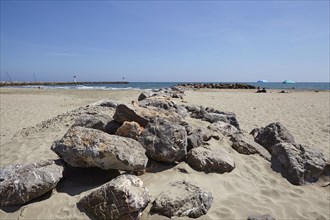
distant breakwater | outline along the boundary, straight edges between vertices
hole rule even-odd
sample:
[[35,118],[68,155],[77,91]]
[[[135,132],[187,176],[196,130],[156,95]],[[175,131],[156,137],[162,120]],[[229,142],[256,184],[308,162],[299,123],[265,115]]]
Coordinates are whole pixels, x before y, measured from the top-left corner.
[[256,87],[248,84],[242,83],[182,83],[177,85],[178,87],[189,88],[200,88],[217,89],[256,89]]
[[42,86],[47,85],[75,85],[92,84],[130,84],[126,81],[116,81],[112,82],[0,82],[0,87],[3,86],[29,86],[38,85]]

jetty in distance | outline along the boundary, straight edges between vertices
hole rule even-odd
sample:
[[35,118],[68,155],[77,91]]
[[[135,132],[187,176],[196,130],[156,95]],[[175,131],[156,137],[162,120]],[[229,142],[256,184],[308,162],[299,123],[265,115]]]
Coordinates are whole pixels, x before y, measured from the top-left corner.
[[12,81],[1,81],[0,83],[0,87],[7,86],[29,86],[38,85],[42,86],[47,85],[76,85],[93,84],[129,84],[129,82],[125,81],[121,81],[103,82],[64,82],[30,82]]

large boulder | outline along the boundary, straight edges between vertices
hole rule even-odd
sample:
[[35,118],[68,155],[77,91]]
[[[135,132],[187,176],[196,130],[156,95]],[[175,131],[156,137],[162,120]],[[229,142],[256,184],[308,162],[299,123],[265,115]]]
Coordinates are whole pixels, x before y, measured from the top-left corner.
[[221,121],[217,121],[209,125],[208,128],[209,129],[213,131],[218,132],[224,135],[225,136],[235,136],[239,134],[240,134],[240,130],[238,129],[234,126],[226,122]]
[[125,137],[128,137],[133,139],[138,140],[138,138],[143,131],[144,130],[138,123],[133,121],[131,122],[126,121],[122,126],[117,129],[116,134],[117,135]]
[[184,181],[178,181],[170,184],[170,187],[165,191],[160,194],[153,203],[151,208],[151,212],[166,216],[170,218],[177,216],[187,216],[191,218],[197,218],[201,216],[206,214],[212,204],[213,200],[212,193],[204,191],[199,187],[187,181],[183,180]]
[[197,147],[199,148],[194,148],[190,150],[186,158],[186,162],[193,168],[198,171],[202,171],[206,173],[214,172],[219,173],[229,172],[233,170],[235,168],[235,164],[233,159],[232,158],[228,153],[221,149],[213,149],[209,147]]
[[147,156],[157,161],[167,162],[171,163],[182,159],[187,153],[187,137],[185,129],[183,126],[172,123],[162,118],[155,118],[153,121],[149,122],[145,129],[141,134],[139,140],[141,144],[145,147]]
[[151,106],[161,108],[167,110],[172,109],[176,109],[177,104],[170,99],[171,98],[159,96],[155,96],[153,97],[146,98],[140,101],[139,100],[139,105],[144,107]]
[[271,156],[269,152],[263,147],[257,143],[251,138],[250,140],[250,138],[243,135],[235,135],[230,138],[230,141],[232,141],[232,148],[236,150],[238,153],[247,155],[254,154],[258,154],[262,157],[269,161],[271,160]]
[[0,169],[0,206],[13,206],[22,205],[52,190],[56,186],[63,176],[64,168],[64,163],[59,160],[44,160],[33,163],[10,165]]
[[294,143],[279,143],[272,147],[272,168],[282,173],[282,175],[288,179],[288,181],[295,185],[301,185],[307,183],[312,183],[318,181],[319,177],[324,173],[327,164],[326,159],[322,153],[314,149],[312,149],[306,146]]
[[137,177],[129,174],[125,174],[117,177],[104,185],[100,188],[94,191],[90,194],[82,198],[78,203],[78,207],[83,209],[91,218],[106,220],[111,219],[139,219],[138,217],[148,204],[150,201],[150,195],[147,189],[143,186],[143,182]]
[[235,114],[231,112],[226,112],[217,110],[209,107],[199,106],[185,106],[189,113],[190,112],[191,112],[190,116],[193,118],[200,119],[212,123],[220,121],[230,124],[234,126],[238,129],[240,129],[238,121]]
[[112,121],[112,117],[102,114],[95,115],[91,115],[85,114],[86,115],[82,115],[76,119],[75,124],[74,122],[73,126],[79,126],[88,128],[92,128],[103,131],[106,131],[107,125],[109,123]]
[[198,146],[203,146],[207,144],[206,142],[210,140],[214,135],[213,134],[209,129],[202,128],[198,128],[194,130],[193,130],[189,136],[188,135],[187,142],[188,146],[187,147],[187,151],[191,150],[193,148],[200,147]]
[[272,147],[277,144],[282,142],[293,143],[295,142],[294,138],[290,131],[283,125],[279,122],[275,122],[277,123],[272,123],[268,125],[264,128],[260,128],[259,130],[254,129],[255,141],[264,147],[271,153],[272,153]]
[[62,157],[64,161],[74,167],[98,167],[105,170],[110,169],[134,171],[144,170],[148,159],[145,154],[145,150],[140,143],[130,138],[121,137],[116,135],[110,135],[101,131],[93,129],[81,127],[72,127],[68,131],[61,140],[54,142],[51,149],[61,157]]
[[213,113],[208,113],[204,114],[204,116],[202,120],[208,121],[208,122],[212,123],[220,121],[230,124],[234,126],[238,129],[240,129],[239,124],[234,113],[228,112],[217,112]]
[[159,108],[153,107],[155,108],[149,107],[148,108],[135,105],[137,104],[125,105],[122,104],[117,106],[116,111],[113,117],[117,122],[123,123],[126,121],[134,121],[141,125],[143,128],[147,125],[149,121],[156,117],[160,117],[165,118],[170,121],[174,123],[180,123],[182,119],[182,117],[175,112],[171,110],[167,111]]

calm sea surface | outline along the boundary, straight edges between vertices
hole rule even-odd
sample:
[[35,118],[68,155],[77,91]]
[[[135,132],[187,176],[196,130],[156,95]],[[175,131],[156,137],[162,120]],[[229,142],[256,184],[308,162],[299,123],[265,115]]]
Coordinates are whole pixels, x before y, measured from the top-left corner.
[[[175,86],[181,82],[131,82],[128,84],[98,84],[72,85],[50,86],[40,86],[43,88],[66,89],[82,89],[89,90],[98,89],[107,90],[140,89],[156,89],[170,87]],[[279,90],[287,89],[291,89],[293,88],[299,90],[330,90],[330,82],[310,82],[306,83],[302,82],[298,82],[293,84],[284,84],[280,82],[269,82],[265,83],[253,82],[239,82],[244,83],[252,85],[258,87],[269,89],[281,89]],[[26,87],[39,87],[37,86],[23,86]],[[208,83],[207,81],[202,83]],[[211,83],[217,83],[216,81]],[[228,81],[224,83],[229,83]]]

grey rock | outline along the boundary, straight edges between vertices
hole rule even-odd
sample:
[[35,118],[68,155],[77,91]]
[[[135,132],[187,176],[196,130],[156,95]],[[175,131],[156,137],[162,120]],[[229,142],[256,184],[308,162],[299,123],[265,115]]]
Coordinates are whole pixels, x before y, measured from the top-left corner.
[[187,153],[187,137],[186,132],[184,127],[170,122],[162,118],[156,118],[148,124],[145,129],[141,134],[139,140],[143,147],[145,147],[147,156],[157,161],[168,162],[174,162],[182,159]]
[[235,126],[234,126],[228,123],[222,121],[218,121],[209,125],[208,128],[209,129],[212,131],[219,132],[224,135],[227,136],[235,136],[241,133],[240,132]]
[[118,104],[118,103],[110,99],[103,99],[105,100],[101,100],[91,104],[91,106],[100,106],[105,107],[116,108]]
[[147,125],[149,121],[156,117],[160,117],[165,118],[170,121],[174,123],[179,123],[182,121],[182,117],[175,112],[170,110],[164,110],[164,109],[148,107],[149,108],[139,106],[135,104],[129,105],[124,105],[122,104],[117,106],[116,111],[113,117],[117,122],[123,123],[126,121],[134,121],[138,123],[143,127]]
[[312,149],[306,146],[294,143],[280,143],[273,146],[271,162],[272,162],[272,168],[276,171],[281,172],[284,177],[290,182],[295,185],[301,185],[307,183],[312,183],[318,181],[319,177],[324,173],[326,166],[326,159],[322,153],[314,149]]
[[155,97],[146,98],[141,101],[139,101],[139,105],[144,107],[151,106],[161,108],[167,110],[172,109],[176,109],[177,106],[175,102],[171,101],[170,98],[157,96]]
[[100,188],[94,191],[88,195],[82,198],[78,203],[78,207],[83,209],[89,216],[98,219],[106,220],[109,219],[139,219],[140,215],[150,201],[150,195],[147,188],[143,187],[143,182],[137,177],[129,174],[125,174],[117,177],[104,185]]
[[137,171],[145,169],[147,161],[148,160],[145,154],[145,150],[140,143],[130,138],[121,137],[116,135],[110,135],[101,131],[93,129],[80,127],[73,127],[67,132],[61,140],[54,142],[51,149],[61,157],[62,157],[64,161],[74,167],[98,167],[105,170],[110,169],[133,171]]
[[271,160],[271,156],[269,152],[263,147],[257,143],[251,138],[241,135],[235,135],[230,138],[230,141],[232,141],[232,148],[236,150],[238,153],[247,155],[254,154],[258,154],[262,157],[269,161]]
[[238,121],[235,114],[231,112],[226,112],[213,109],[213,108],[201,106],[185,106],[189,113],[190,112],[191,112],[190,116],[193,118],[200,119],[212,123],[220,121],[228,123],[234,126],[238,129],[240,129]]
[[207,121],[211,123],[217,122],[220,121],[227,123],[228,123],[234,126],[238,129],[240,129],[239,126],[239,124],[234,113],[227,113],[223,112],[221,113],[208,113],[204,114],[203,120]]
[[103,131],[106,131],[107,124],[111,122],[109,121],[112,121],[112,117],[102,114],[95,115],[91,115],[85,114],[86,115],[82,115],[76,119],[75,124],[74,122],[73,126],[79,126],[88,128],[92,128]]
[[209,141],[213,135],[211,131],[208,129],[203,128],[200,128],[193,130],[189,136],[188,135],[187,141],[188,145],[187,147],[187,151],[191,150],[193,148],[200,147],[198,146],[203,146],[207,144],[206,141]]
[[63,162],[59,160],[55,161],[51,160],[44,160],[34,163],[20,164],[14,165],[10,165],[6,167],[0,169],[0,206],[13,206],[22,205],[54,189],[63,176],[64,168]]
[[264,128],[260,128],[258,132],[255,137],[255,141],[264,147],[271,153],[272,153],[272,147],[277,144],[282,142],[295,143],[294,138],[290,131],[283,125],[279,122],[275,122],[277,123],[272,123],[268,125]]
[[197,147],[199,148],[194,148],[190,150],[186,158],[186,162],[193,168],[198,171],[202,171],[206,173],[214,172],[219,173],[229,172],[233,170],[235,168],[235,164],[233,159],[232,158],[228,153],[221,149],[212,149],[208,147]]
[[191,218],[197,218],[201,216],[206,214],[212,204],[213,200],[212,193],[204,191],[199,187],[187,181],[183,180],[184,181],[178,181],[170,184],[170,187],[165,191],[160,194],[153,203],[151,208],[151,212],[157,213],[171,218],[177,216],[187,216]]
[[152,96],[152,94],[148,92],[143,92],[139,95],[138,100],[139,101],[143,100]]
[[264,215],[251,215],[246,219],[249,220],[275,220],[275,218],[274,218],[268,214]]

